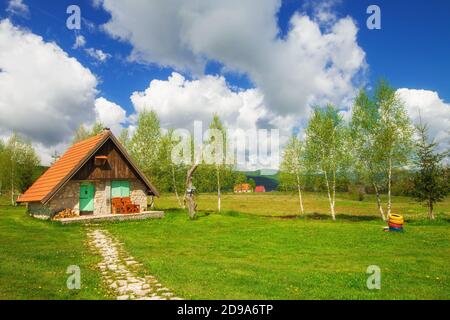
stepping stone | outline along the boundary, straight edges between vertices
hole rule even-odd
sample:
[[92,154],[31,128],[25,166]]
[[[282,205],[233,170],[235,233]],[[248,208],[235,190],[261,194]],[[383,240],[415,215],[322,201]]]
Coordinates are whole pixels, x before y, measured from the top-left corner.
[[120,287],[125,286],[127,285],[127,281],[125,280],[118,280],[117,282]]

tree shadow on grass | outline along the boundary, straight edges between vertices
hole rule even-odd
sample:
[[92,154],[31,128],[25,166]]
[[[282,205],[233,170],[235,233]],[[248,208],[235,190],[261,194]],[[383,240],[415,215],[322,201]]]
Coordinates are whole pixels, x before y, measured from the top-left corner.
[[[371,215],[360,215],[340,214],[336,214],[336,220],[342,220],[354,222],[374,221],[377,220],[382,221],[380,217],[375,216]],[[306,215],[306,219],[317,220],[332,220],[332,218],[330,214],[326,214],[314,212]]]

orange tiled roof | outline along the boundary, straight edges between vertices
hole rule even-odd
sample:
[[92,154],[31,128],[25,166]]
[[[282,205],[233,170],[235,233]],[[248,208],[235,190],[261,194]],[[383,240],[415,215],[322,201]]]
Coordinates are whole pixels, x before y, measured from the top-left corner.
[[111,134],[109,130],[101,133],[95,136],[82,141],[71,146],[62,157],[58,160],[41,176],[37,180],[28,190],[17,199],[17,202],[45,202],[46,198],[54,192],[62,184],[69,175],[79,168],[82,163],[87,160],[86,158],[91,155],[94,150]]
[[251,188],[250,184],[246,183],[241,183],[243,184],[238,184],[234,186],[234,191],[246,191],[251,190]]

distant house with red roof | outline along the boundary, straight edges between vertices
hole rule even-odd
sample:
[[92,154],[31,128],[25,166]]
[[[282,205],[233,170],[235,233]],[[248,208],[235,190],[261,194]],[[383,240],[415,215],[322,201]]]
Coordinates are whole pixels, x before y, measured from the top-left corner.
[[255,188],[255,192],[266,192],[265,187],[262,185],[257,186]]
[[250,184],[246,183],[242,183],[234,186],[234,192],[237,193],[245,193],[252,192],[252,188],[251,188]]

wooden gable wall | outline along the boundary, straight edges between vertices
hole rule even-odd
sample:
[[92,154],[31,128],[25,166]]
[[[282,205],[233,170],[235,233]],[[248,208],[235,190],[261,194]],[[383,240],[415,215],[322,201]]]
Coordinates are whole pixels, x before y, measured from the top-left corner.
[[[117,148],[111,140],[108,140],[96,153],[76,174],[73,178],[75,180],[98,180],[121,179],[138,179],[138,175],[126,159]],[[95,164],[95,156],[108,156],[107,160],[104,165]]]

